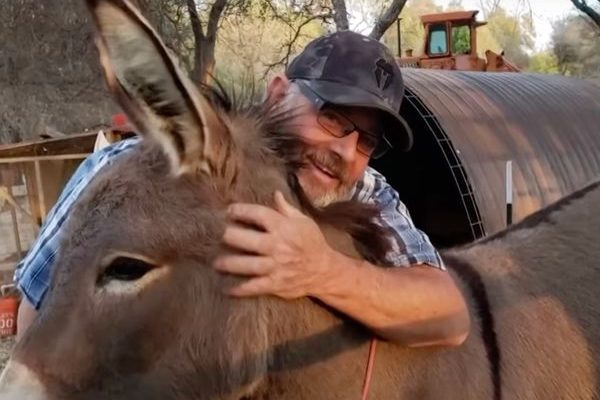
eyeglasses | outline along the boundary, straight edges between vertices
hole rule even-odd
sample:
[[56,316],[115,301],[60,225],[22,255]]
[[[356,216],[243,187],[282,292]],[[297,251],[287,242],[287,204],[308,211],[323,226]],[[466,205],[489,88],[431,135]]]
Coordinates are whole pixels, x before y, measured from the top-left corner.
[[309,100],[318,111],[317,118],[318,123],[329,133],[335,137],[341,138],[350,134],[355,131],[359,133],[359,137],[357,145],[357,151],[373,159],[381,158],[388,150],[393,149],[392,145],[383,133],[379,135],[360,128],[354,122],[344,115],[331,108],[325,99],[321,98],[306,82],[300,79],[292,79],[298,86],[302,95]]
[[329,107],[325,107],[318,111],[317,118],[318,123],[329,133],[333,136],[339,138],[345,137],[353,132],[358,132],[359,136],[357,144],[357,151],[362,154],[373,159],[381,158],[392,146],[386,138],[384,134],[375,134],[358,127],[351,119]]

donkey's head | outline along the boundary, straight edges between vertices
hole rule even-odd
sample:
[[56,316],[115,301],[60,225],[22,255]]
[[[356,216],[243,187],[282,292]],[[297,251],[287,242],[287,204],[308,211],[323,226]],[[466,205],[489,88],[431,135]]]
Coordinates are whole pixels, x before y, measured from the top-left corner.
[[[307,206],[289,171],[296,165],[294,149],[302,145],[282,132],[285,118],[280,118],[273,109],[263,108],[243,112],[230,110],[228,102],[213,91],[197,89],[179,69],[151,27],[125,0],[88,0],[98,33],[97,40],[105,77],[111,91],[141,133],[142,141],[96,176],[74,207],[53,274],[51,287],[38,318],[16,348],[0,388],[1,398],[80,399],[178,399],[241,398],[266,374],[269,362],[268,312],[260,305],[268,299],[235,300],[221,293],[238,278],[222,276],[209,267],[217,254],[227,251],[220,243],[225,224],[223,211],[229,203],[241,200],[269,204],[274,190],[280,190],[290,201]],[[313,214],[327,219],[327,212],[312,210]],[[351,215],[366,217],[361,211]],[[279,130],[277,138],[271,132]]]

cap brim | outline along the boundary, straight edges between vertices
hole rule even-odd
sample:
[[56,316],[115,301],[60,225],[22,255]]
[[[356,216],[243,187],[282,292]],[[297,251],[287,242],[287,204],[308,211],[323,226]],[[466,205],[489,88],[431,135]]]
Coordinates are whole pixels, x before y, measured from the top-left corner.
[[301,82],[314,92],[326,102],[337,105],[361,107],[378,109],[386,113],[390,117],[390,122],[395,125],[387,136],[394,145],[394,147],[404,151],[409,151],[413,144],[413,136],[412,131],[408,124],[400,115],[399,110],[393,110],[379,97],[365,90],[352,86],[329,81],[319,80],[302,80]]

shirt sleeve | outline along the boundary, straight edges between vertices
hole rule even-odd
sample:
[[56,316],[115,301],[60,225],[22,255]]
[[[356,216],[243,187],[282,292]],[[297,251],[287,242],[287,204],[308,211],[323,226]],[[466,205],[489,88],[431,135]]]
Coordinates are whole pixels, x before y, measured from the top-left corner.
[[391,249],[386,256],[387,260],[391,265],[405,267],[422,264],[445,270],[442,259],[427,235],[415,226],[405,205],[401,202],[398,192],[389,185],[383,176],[371,168],[368,168],[363,179],[359,183],[353,195],[360,201],[364,201],[375,204],[380,208],[381,212],[377,224],[389,229],[391,237]]
[[81,163],[64,188],[56,203],[50,211],[41,227],[38,235],[27,255],[17,265],[14,276],[14,280],[19,290],[35,308],[39,310],[50,283],[50,275],[59,247],[61,236],[73,205],[95,175],[105,166],[113,162],[116,157],[130,149],[140,140],[134,138],[118,142],[94,153],[89,156]]

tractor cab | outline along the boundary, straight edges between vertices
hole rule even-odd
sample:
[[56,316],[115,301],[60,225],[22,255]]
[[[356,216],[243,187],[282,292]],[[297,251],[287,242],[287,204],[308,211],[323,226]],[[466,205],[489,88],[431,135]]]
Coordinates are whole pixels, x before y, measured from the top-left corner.
[[425,15],[421,17],[425,30],[425,47],[422,52],[429,58],[422,60],[422,67],[448,69],[471,70],[474,62],[478,70],[484,65],[485,61],[477,58],[477,50],[476,29],[487,22],[480,22],[475,19],[478,11],[465,11],[449,13]]
[[518,68],[504,59],[503,54],[496,54],[490,50],[486,50],[486,59],[479,58],[477,51],[477,29],[487,24],[487,22],[475,20],[479,11],[457,11],[442,13],[430,14],[421,16],[421,21],[425,30],[425,40],[421,56],[413,57],[411,50],[407,51],[407,56],[398,60],[402,67],[412,67],[432,69],[458,70],[463,71],[505,71],[518,72]]

